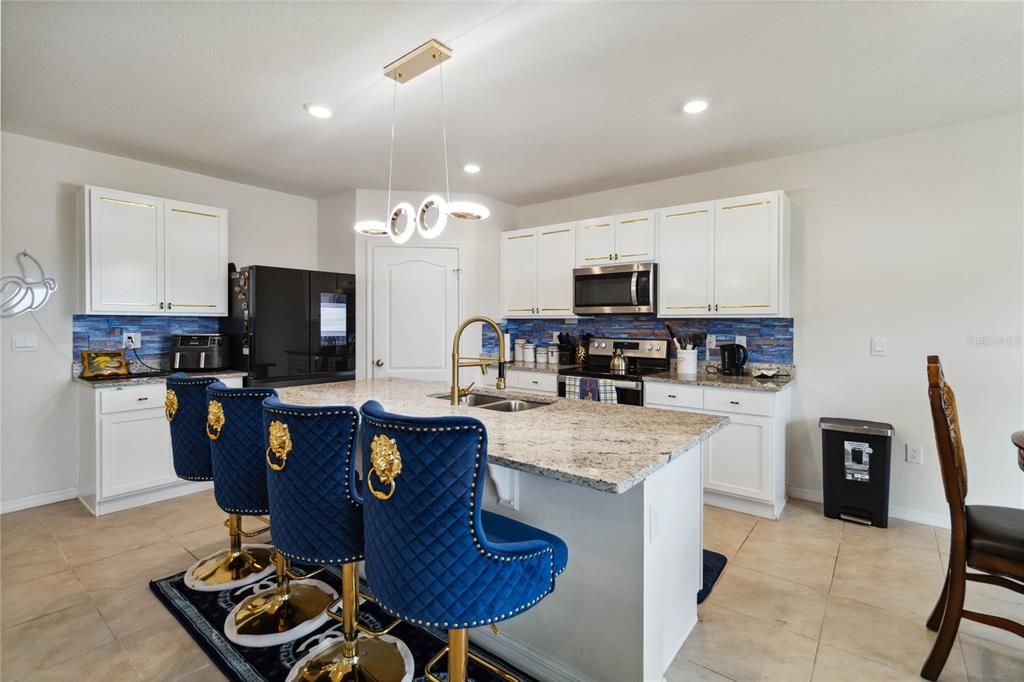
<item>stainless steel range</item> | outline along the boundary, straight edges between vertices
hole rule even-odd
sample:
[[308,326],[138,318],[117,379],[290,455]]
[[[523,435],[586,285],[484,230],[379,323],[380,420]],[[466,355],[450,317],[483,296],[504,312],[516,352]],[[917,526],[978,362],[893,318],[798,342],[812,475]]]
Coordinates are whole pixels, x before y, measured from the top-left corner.
[[588,347],[588,357],[584,365],[578,367],[564,368],[559,371],[559,395],[565,396],[565,376],[586,377],[611,380],[616,390],[618,404],[643,405],[643,387],[644,377],[651,374],[667,371],[670,365],[668,355],[668,341],[663,339],[592,338]]

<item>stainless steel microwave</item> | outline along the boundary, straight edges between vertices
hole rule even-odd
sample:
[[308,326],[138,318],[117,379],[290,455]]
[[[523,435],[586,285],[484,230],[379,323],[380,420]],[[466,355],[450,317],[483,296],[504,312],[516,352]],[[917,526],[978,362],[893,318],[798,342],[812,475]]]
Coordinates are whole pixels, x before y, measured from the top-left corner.
[[581,315],[619,313],[634,314],[656,312],[656,275],[657,265],[651,261],[631,264],[587,267],[574,269],[574,313]]

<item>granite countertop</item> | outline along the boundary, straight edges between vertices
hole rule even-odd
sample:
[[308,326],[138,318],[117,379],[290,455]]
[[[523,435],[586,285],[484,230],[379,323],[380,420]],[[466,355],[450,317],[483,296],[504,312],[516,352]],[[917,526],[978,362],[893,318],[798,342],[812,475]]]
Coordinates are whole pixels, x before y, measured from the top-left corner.
[[728,419],[712,415],[545,397],[513,391],[479,387],[472,392],[549,403],[542,407],[518,413],[503,413],[470,406],[451,406],[447,400],[449,386],[445,383],[392,378],[285,387],[277,389],[283,401],[308,405],[352,405],[358,407],[370,398],[379,401],[387,410],[405,415],[431,417],[458,415],[473,416],[485,424],[488,435],[488,456],[491,463],[610,493],[626,492],[672,460],[682,455],[728,423]]
[[645,381],[707,387],[717,387],[766,392],[778,392],[795,382],[795,376],[778,376],[771,378],[756,378],[750,375],[734,376],[707,373],[702,369],[695,375],[677,375],[674,370],[644,376]]
[[[74,375],[74,381],[98,389],[117,387],[139,386],[149,384],[162,384],[171,373],[146,376],[126,376],[114,379],[99,380],[91,381],[83,379],[79,376]],[[214,376],[220,378],[226,378],[246,376],[246,372],[227,369],[223,370],[191,371],[185,373],[191,376]]]

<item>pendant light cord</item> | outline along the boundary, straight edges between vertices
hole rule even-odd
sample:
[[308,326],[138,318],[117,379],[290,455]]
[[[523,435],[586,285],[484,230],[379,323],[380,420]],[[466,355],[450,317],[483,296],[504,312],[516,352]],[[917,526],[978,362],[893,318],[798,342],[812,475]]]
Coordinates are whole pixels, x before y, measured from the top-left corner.
[[393,165],[396,131],[397,105],[397,87],[398,83],[396,79],[393,82],[393,103],[392,120],[388,174],[388,188],[386,202],[384,223],[386,228],[390,233],[390,221],[392,181]]
[[446,127],[445,100],[444,93],[443,64],[439,64],[438,67],[439,74],[442,124],[443,153],[444,159],[444,172],[446,191],[446,202],[451,203],[450,193],[449,174],[449,169]]

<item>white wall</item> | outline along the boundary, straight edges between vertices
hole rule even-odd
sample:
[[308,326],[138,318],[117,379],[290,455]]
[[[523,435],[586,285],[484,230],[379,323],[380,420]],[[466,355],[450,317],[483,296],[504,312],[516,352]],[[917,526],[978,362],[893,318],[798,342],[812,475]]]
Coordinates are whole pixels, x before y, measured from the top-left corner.
[[356,209],[356,190],[348,190],[317,201],[317,268],[325,271],[351,273],[355,272],[355,246],[356,234],[353,229]]
[[[430,241],[430,245],[458,244],[463,247],[462,316],[487,315],[497,319],[500,315],[500,283],[498,278],[500,231],[517,227],[517,211],[515,207],[484,196],[452,194],[452,199],[480,202],[487,206],[492,213],[488,219],[480,221],[450,220],[443,234]],[[366,315],[372,293],[367,283],[368,253],[367,245],[371,243],[387,245],[391,243],[387,238],[371,238],[355,235],[355,269],[360,304],[357,311],[357,343],[361,351],[362,362],[357,366],[357,375],[362,377],[372,361],[372,348],[369,343]],[[356,193],[356,220],[380,219],[385,211],[387,190],[358,189]],[[481,344],[481,328],[466,330],[461,349],[464,355],[479,355]],[[392,191],[391,204],[407,201],[417,206],[430,191]],[[475,369],[463,374],[465,381],[476,380],[478,374]],[[425,241],[415,234],[405,246],[414,246]]]
[[[262,264],[304,268],[317,268],[317,201],[310,199],[4,132],[2,136],[2,254],[0,268],[3,274],[16,273],[15,252],[27,248],[59,282],[59,288],[45,308],[35,314],[3,321],[0,330],[2,382],[0,454],[0,498],[7,504],[15,499],[70,491],[77,483],[77,421],[71,376],[71,317],[76,311],[79,283],[76,252],[76,190],[86,183],[228,208],[230,230],[229,257],[239,265]],[[14,333],[37,333],[40,341],[38,352],[11,354],[11,338]]]
[[[1024,506],[1024,477],[1018,469],[1008,436],[1024,426],[1024,268],[1024,219],[1022,215],[1022,113],[1016,113],[894,137],[523,207],[518,222],[524,227],[776,189],[788,191],[793,209],[792,280],[797,380],[793,390],[793,423],[788,432],[789,486],[803,496],[820,495],[820,435],[816,422],[821,415],[888,421],[895,425],[891,501],[897,514],[919,520],[948,524],[927,400],[926,354],[940,354],[948,379],[956,390],[969,461],[971,502]],[[925,444],[925,464],[905,463],[904,443]],[[888,357],[869,356],[869,337],[887,335],[890,348]],[[971,337],[1005,337],[993,345],[974,345]]]

